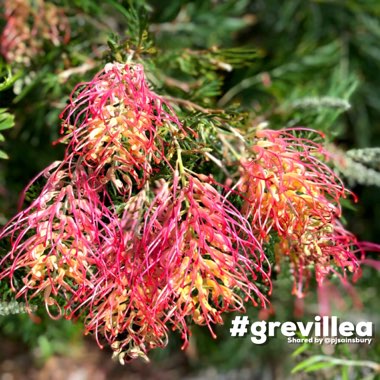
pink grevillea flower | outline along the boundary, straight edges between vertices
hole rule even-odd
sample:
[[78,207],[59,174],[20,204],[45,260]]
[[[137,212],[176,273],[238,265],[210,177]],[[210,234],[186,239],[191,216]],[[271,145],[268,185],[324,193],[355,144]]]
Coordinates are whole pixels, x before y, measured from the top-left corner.
[[[168,308],[172,301],[173,289],[168,285],[170,271],[165,260],[165,252],[154,239],[157,233],[162,230],[162,225],[168,218],[173,217],[181,207],[173,203],[175,198],[169,189],[169,185],[164,181],[159,181],[156,185],[153,194],[147,183],[140,192],[129,198],[125,204],[120,224],[123,230],[124,239],[123,243],[124,249],[122,253],[116,257],[118,265],[110,266],[110,271],[106,276],[98,277],[94,285],[96,295],[90,303],[89,310],[85,323],[86,332],[95,334],[100,346],[104,340],[111,346],[121,362],[140,356],[144,357],[149,350],[156,347],[164,347],[167,343],[167,318]],[[153,224],[151,229],[146,226]]]
[[271,231],[275,231],[281,239],[276,248],[279,256],[288,255],[292,264],[295,281],[293,292],[302,297],[302,284],[309,276],[309,266],[314,265],[318,283],[322,285],[323,279],[337,267],[353,272],[358,269],[359,264],[354,251],[358,248],[355,237],[345,230],[338,221],[341,213],[340,199],[346,196],[347,192],[342,183],[334,173],[321,159],[330,156],[321,144],[302,137],[296,137],[297,133],[305,134],[310,133],[317,134],[318,132],[300,129],[289,129],[280,131],[266,130],[258,131],[252,150],[252,158],[241,162],[241,179],[238,185],[245,199],[242,209],[243,214],[250,220],[255,231],[265,241]]
[[[168,337],[163,313],[151,313],[152,303],[156,300],[150,296],[149,292],[157,286],[162,285],[160,277],[145,277],[143,281],[136,283],[130,281],[130,272],[134,269],[129,265],[121,265],[118,272],[125,272],[116,276],[106,276],[94,286],[96,297],[91,304],[85,322],[85,333],[94,333],[100,347],[104,339],[114,351],[114,356],[117,356],[122,363],[126,360],[134,359],[138,356],[146,358],[146,353],[153,348],[166,346]],[[126,255],[134,255],[130,250]]]
[[158,301],[153,305],[161,311],[161,304],[170,300],[166,313],[174,328],[182,331],[186,343],[188,328],[186,320],[202,325],[207,325],[213,335],[213,325],[222,323],[221,313],[229,311],[244,310],[243,302],[249,299],[255,304],[260,303],[261,307],[265,307],[266,299],[256,283],[264,283],[270,287],[269,275],[264,271],[265,256],[248,223],[241,215],[215,188],[193,176],[186,175],[187,186],[177,191],[164,186],[164,201],[160,196],[152,203],[151,212],[145,223],[142,243],[145,248],[144,268],[150,268],[152,263],[159,263],[163,266],[162,270],[163,286],[156,290]]
[[[338,276],[345,283],[347,282],[345,278],[347,271],[354,274],[354,279],[358,277],[361,273],[360,264],[360,259],[364,259],[364,251],[354,235],[348,231],[336,219],[333,224],[328,224],[318,227],[312,225],[308,227],[308,231],[299,237],[291,237],[282,239],[276,244],[275,251],[279,262],[282,255],[286,255],[290,258],[293,268],[294,284],[293,293],[299,297],[303,297],[303,286],[310,278],[310,265],[314,270],[316,280],[319,286],[323,285],[326,278],[333,274]],[[343,270],[343,275],[339,272],[339,268]]]
[[29,65],[34,57],[41,53],[43,48],[43,44],[47,42],[52,43],[56,46],[67,43],[70,35],[70,30],[68,20],[63,10],[51,3],[47,3],[42,0],[35,2],[28,0],[4,0],[4,16],[6,24],[1,36],[0,43],[0,52],[9,63],[15,62]]
[[[16,297],[24,295],[27,301],[39,294],[43,294],[48,312],[52,317],[59,317],[63,314],[72,317],[71,311],[77,304],[89,299],[94,292],[93,285],[97,277],[102,277],[109,271],[118,251],[123,249],[122,240],[112,216],[99,198],[98,194],[94,192],[86,180],[87,176],[83,168],[78,164],[74,175],[69,174],[64,164],[55,163],[46,169],[42,174],[47,180],[40,194],[27,209],[16,216],[1,232],[0,239],[9,238],[11,247],[9,252],[0,261],[1,268],[0,279],[10,278],[12,290],[17,292]],[[65,311],[58,304],[58,299],[66,299]],[[23,286],[15,282],[15,278],[22,278]],[[53,316],[50,312],[52,305],[58,315]],[[112,246],[112,258],[110,256],[108,246]]]
[[[168,133],[175,137],[184,132],[180,123],[167,104],[148,88],[141,65],[108,64],[90,83],[81,85],[72,96],[71,102],[62,114],[64,129],[69,133],[62,139],[68,141],[64,161],[45,170],[41,175],[47,177],[40,195],[4,229],[0,236],[10,238],[11,250],[2,260],[1,278],[10,278],[14,290],[28,299],[42,293],[48,310],[71,319],[84,314],[86,333],[94,332],[100,345],[105,339],[120,357],[132,358],[166,342],[167,306],[172,295],[164,262],[159,260],[164,251],[156,250],[154,254],[145,254],[147,249],[144,225],[145,209],[157,216],[153,208],[166,200],[160,185],[153,207],[148,205],[151,194],[149,176],[160,162],[170,165],[165,156],[170,143],[164,143],[163,137]],[[120,220],[120,205],[115,205],[109,193],[108,182],[112,182],[123,196],[124,211]],[[24,285],[14,283],[20,274]]]
[[249,300],[265,308],[267,301],[261,290],[270,288],[269,267],[260,245],[256,239],[247,220],[213,187],[190,175],[186,175],[187,186],[180,184],[176,171],[172,182],[158,181],[154,190],[156,196],[148,203],[150,197],[146,188],[129,200],[120,224],[125,228],[125,252],[120,256],[117,274],[108,276],[98,288],[102,288],[97,301],[92,303],[85,328],[100,338],[104,337],[123,361],[138,356],[144,356],[151,348],[166,346],[168,326],[181,331],[186,347],[189,331],[189,323],[207,325],[214,336],[213,325],[223,323],[221,316],[223,312],[244,310],[244,302]]
[[[124,236],[123,251],[118,255],[114,256],[114,264],[110,263],[110,272],[102,277],[98,277],[94,283],[94,296],[89,305],[89,312],[85,321],[85,328],[87,333],[94,333],[100,346],[104,340],[113,348],[114,354],[123,363],[138,356],[145,357],[146,352],[156,347],[164,347],[167,343],[167,329],[164,318],[164,310],[169,301],[163,302],[160,293],[164,286],[165,278],[162,277],[164,263],[159,261],[149,263],[144,248],[141,244],[142,237],[143,219],[148,201],[147,190],[143,189],[136,195],[129,198],[124,207],[122,218],[120,222]],[[162,193],[158,196],[163,200]]]
[[85,165],[93,169],[93,176],[99,178],[105,183],[112,181],[121,193],[130,193],[134,183],[141,188],[152,171],[152,165],[157,164],[163,160],[165,147],[161,136],[170,132],[174,134],[179,133],[182,129],[181,124],[169,106],[159,96],[149,89],[144,73],[143,66],[139,64],[109,64],[90,82],[78,85],[71,97],[71,102],[62,113],[63,125],[62,133],[66,130],[67,134],[63,140],[69,140],[67,155],[68,162],[73,157],[80,156]]

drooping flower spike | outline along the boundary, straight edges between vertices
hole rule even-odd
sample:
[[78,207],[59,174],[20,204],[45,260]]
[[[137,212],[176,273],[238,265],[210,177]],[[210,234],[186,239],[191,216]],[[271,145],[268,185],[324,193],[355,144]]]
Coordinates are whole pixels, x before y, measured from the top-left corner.
[[253,227],[265,238],[274,227],[280,235],[286,236],[293,233],[302,233],[308,222],[311,214],[316,218],[324,222],[331,222],[331,217],[339,217],[341,213],[340,199],[346,196],[348,192],[341,181],[335,174],[321,159],[328,157],[328,153],[323,146],[305,138],[295,136],[292,132],[303,131],[300,129],[277,130],[263,130],[257,132],[257,138],[252,148],[252,155],[250,159],[241,161],[241,178],[239,182],[239,187],[246,199],[242,209],[243,214],[251,218]]
[[[187,174],[187,186],[183,187],[176,172],[172,183],[160,180],[155,187],[155,196],[143,213],[136,213],[136,205],[147,200],[145,190],[138,194],[132,203],[127,205],[121,224],[126,227],[124,233],[128,237],[125,242],[126,249],[120,261],[117,275],[107,277],[90,309],[86,324],[87,331],[106,338],[108,342],[124,360],[137,355],[144,355],[152,348],[164,345],[167,339],[167,330],[170,324],[172,329],[181,331],[185,347],[188,341],[190,323],[207,325],[215,338],[214,325],[223,323],[222,314],[229,311],[244,311],[244,304],[249,301],[264,308],[268,301],[257,284],[262,282],[270,293],[270,266],[249,224],[229,202],[213,187]],[[137,223],[131,219],[137,217]]]
[[[95,192],[88,186],[77,188],[78,184],[88,184],[84,168],[78,165],[73,176],[69,174],[64,163],[54,163],[40,174],[46,177],[46,182],[39,195],[28,208],[13,219],[0,234],[0,239],[10,237],[11,250],[0,261],[2,271],[0,278],[10,277],[12,289],[17,292],[16,297],[25,296],[27,301],[39,294],[43,294],[48,311],[54,305],[59,316],[69,312],[72,305],[89,297],[95,277],[111,270],[111,264],[122,248],[122,239],[113,217]],[[23,286],[14,283],[14,273],[21,270],[23,274]],[[66,299],[65,313],[58,305],[57,298]],[[112,257],[105,255],[107,245],[113,246]]]
[[152,165],[156,165],[165,159],[165,144],[158,131],[166,130],[174,134],[184,131],[177,117],[167,103],[150,89],[146,81],[143,66],[139,64],[123,64],[115,63],[106,65],[104,70],[97,74],[91,82],[78,85],[72,94],[70,103],[60,116],[63,120],[62,133],[67,133],[61,141],[68,141],[69,145],[66,154],[67,162],[79,156],[84,164],[93,170],[92,175],[105,183],[112,181],[121,193],[130,195],[134,184],[141,188],[153,170]]
[[[100,346],[105,339],[114,350],[116,355],[123,362],[137,356],[144,357],[149,350],[156,347],[164,347],[167,342],[167,327],[165,323],[165,309],[169,302],[170,294],[163,292],[166,278],[161,275],[165,269],[164,261],[148,259],[144,245],[145,239],[142,233],[147,213],[146,209],[153,206],[148,206],[149,189],[144,188],[137,194],[129,198],[125,205],[120,222],[123,233],[124,250],[118,258],[117,265],[113,266],[114,270],[103,278],[98,277],[97,281],[94,285],[94,302],[90,303],[85,324],[86,332],[95,334]],[[164,188],[160,185],[157,191],[156,202],[164,203],[167,195]]]
[[276,247],[277,256],[288,255],[292,264],[295,281],[293,293],[303,297],[303,284],[310,276],[310,264],[314,267],[317,281],[321,285],[324,279],[338,267],[344,270],[354,271],[358,269],[358,259],[354,252],[357,248],[357,242],[354,236],[343,228],[339,221],[341,210],[340,200],[349,193],[335,174],[322,160],[328,158],[329,154],[321,144],[303,137],[297,137],[297,133],[319,134],[314,131],[299,128],[278,131],[270,130],[258,131],[252,150],[252,158],[241,162],[241,178],[238,186],[246,198],[241,211],[251,222],[254,229],[264,242],[271,232],[276,232],[281,240]]
[[172,292],[171,298],[173,303],[169,312],[170,319],[174,327],[182,330],[184,339],[189,331],[185,321],[189,316],[195,324],[207,325],[213,334],[213,325],[222,323],[221,313],[229,311],[244,310],[244,302],[250,300],[255,304],[259,302],[261,307],[265,307],[267,300],[257,285],[257,281],[265,283],[270,288],[270,275],[263,269],[266,259],[261,248],[248,223],[227,199],[222,196],[215,188],[193,176],[187,174],[188,185],[176,193],[166,187],[165,194],[173,199],[161,203],[148,218],[149,222],[145,224],[143,235],[146,240],[144,244],[147,259],[163,263],[165,290]]

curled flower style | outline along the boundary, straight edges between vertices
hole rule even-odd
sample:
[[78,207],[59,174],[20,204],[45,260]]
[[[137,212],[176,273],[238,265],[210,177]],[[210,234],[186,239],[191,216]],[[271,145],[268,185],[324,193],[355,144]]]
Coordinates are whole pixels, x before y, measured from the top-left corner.
[[[167,342],[167,329],[164,319],[164,314],[150,313],[151,305],[146,302],[155,300],[149,300],[146,296],[147,292],[154,287],[155,284],[149,281],[139,284],[134,285],[130,283],[129,272],[126,277],[109,276],[103,285],[100,281],[98,291],[95,286],[96,298],[89,308],[89,312],[85,322],[85,329],[86,333],[94,333],[100,346],[102,345],[100,341],[105,339],[114,351],[114,356],[117,356],[122,363],[126,360],[134,359],[138,356],[146,358],[146,353],[153,348],[166,346]],[[160,285],[159,277],[153,280]],[[130,267],[125,267],[127,273]]]
[[106,65],[104,70],[94,77],[91,82],[78,85],[71,97],[71,102],[61,115],[63,122],[63,132],[67,129],[68,133],[63,140],[69,140],[68,156],[81,156],[85,166],[93,168],[93,176],[102,179],[103,183],[112,182],[121,193],[130,193],[134,182],[140,189],[152,171],[152,163],[159,164],[164,158],[164,143],[160,135],[169,132],[176,134],[182,130],[181,124],[169,106],[159,96],[149,89],[144,73],[143,66],[139,64],[121,64],[115,63]]
[[[82,167],[77,166],[75,176],[71,176],[63,164],[55,163],[46,169],[42,174],[47,177],[45,185],[40,194],[27,209],[16,216],[1,233],[0,238],[10,237],[11,250],[2,259],[0,263],[2,268],[0,280],[10,276],[12,290],[17,291],[17,297],[24,295],[27,300],[41,293],[44,297],[46,306],[49,313],[52,305],[57,309],[58,317],[62,315],[62,310],[57,301],[59,297],[66,300],[65,310],[69,312],[71,307],[86,298],[92,291],[94,278],[100,274],[109,271],[110,264],[113,260],[107,256],[105,246],[113,245],[118,236],[117,229],[111,215],[99,198],[98,194],[91,190],[89,186],[78,189],[77,184],[86,184],[86,174]],[[22,273],[23,286],[14,283],[15,272]],[[122,245],[120,241],[117,247],[122,250]]]
[[[120,223],[124,236],[123,251],[118,255],[111,255],[115,261],[109,265],[109,272],[102,277],[98,276],[93,283],[94,291],[88,306],[89,311],[85,323],[86,332],[95,334],[100,346],[105,339],[113,349],[115,354],[121,362],[140,356],[146,358],[145,354],[151,349],[157,347],[164,347],[167,343],[167,328],[165,324],[165,309],[169,301],[161,294],[165,284],[165,279],[162,275],[164,268],[164,263],[157,260],[153,262],[149,260],[141,243],[143,237],[141,236],[143,225],[144,206],[147,199],[147,192],[145,188],[126,202]],[[162,193],[158,196],[163,200]]]
[[[253,157],[242,162],[241,178],[238,187],[245,197],[242,213],[251,218],[253,227],[265,238],[274,227],[281,237],[289,234],[302,235],[308,225],[311,216],[324,223],[330,223],[334,217],[340,217],[341,211],[339,200],[347,194],[342,183],[330,168],[317,157],[329,155],[321,145],[305,138],[295,136],[291,130],[266,130],[257,132],[257,139],[252,148]],[[315,221],[311,219],[310,224]]]
[[[269,264],[248,223],[230,203],[213,187],[190,175],[186,176],[187,185],[180,184],[178,173],[174,172],[173,182],[158,181],[154,190],[154,197],[148,204],[149,190],[143,189],[126,203],[124,212],[120,223],[124,230],[124,252],[120,254],[117,268],[102,279],[98,277],[94,285],[96,295],[91,303],[86,321],[86,331],[95,333],[100,341],[104,337],[123,361],[138,356],[145,356],[150,349],[166,345],[168,324],[174,329],[181,331],[185,347],[188,341],[189,324],[207,325],[214,337],[213,325],[223,323],[222,313],[230,311],[244,311],[244,303],[249,300],[260,307],[265,307],[268,301],[262,292],[271,287]],[[257,283],[263,284],[261,289]]]
[[316,224],[307,227],[308,231],[298,238],[289,238],[280,240],[275,247],[278,262],[283,254],[289,256],[293,267],[294,284],[293,293],[299,297],[304,297],[303,285],[308,282],[310,275],[310,268],[314,268],[316,280],[319,286],[323,285],[325,278],[332,274],[336,274],[344,280],[344,277],[338,272],[337,268],[343,269],[343,276],[346,276],[347,271],[353,273],[357,276],[360,272],[360,259],[364,259],[364,251],[361,244],[353,234],[344,229],[340,222],[336,219],[333,224],[320,225],[318,228]]
[[[162,276],[165,280],[159,296],[160,300],[171,299],[167,314],[173,326],[181,330],[186,343],[188,328],[186,319],[200,325],[207,325],[214,336],[212,325],[222,323],[221,313],[229,311],[244,311],[244,301],[250,300],[257,305],[257,299],[262,307],[265,307],[267,300],[257,285],[259,279],[270,287],[269,276],[264,269],[265,256],[248,223],[239,213],[214,187],[189,175],[187,177],[188,185],[177,193],[170,194],[166,185],[165,189],[166,199],[155,208],[144,228],[146,260],[145,268],[149,262],[159,262],[163,267]],[[161,295],[168,293],[165,298]]]
[[[167,343],[167,324],[169,308],[172,303],[173,292],[172,288],[168,282],[173,268],[168,267],[166,252],[162,248],[162,243],[157,235],[162,232],[166,223],[173,229],[178,215],[181,209],[181,203],[177,204],[167,182],[162,180],[157,183],[153,193],[146,187],[134,196],[130,197],[125,204],[120,222],[124,236],[124,250],[117,258],[117,265],[110,267],[110,272],[102,278],[98,277],[94,283],[94,296],[89,305],[89,312],[85,322],[86,331],[95,334],[101,346],[101,341],[105,339],[114,350],[116,356],[123,362],[138,356],[144,357],[149,350],[155,347],[164,347]],[[153,196],[149,204],[147,200]]]
[[292,263],[295,280],[294,293],[303,296],[302,287],[303,280],[308,277],[310,265],[314,265],[318,282],[320,285],[329,272],[334,271],[334,265],[352,271],[358,269],[358,260],[351,250],[356,244],[356,239],[342,227],[338,220],[341,214],[340,199],[346,196],[348,192],[335,174],[321,159],[330,156],[321,144],[305,138],[295,136],[297,132],[319,133],[314,131],[298,129],[289,129],[280,131],[266,130],[257,132],[257,139],[252,149],[253,157],[241,163],[242,176],[239,184],[240,190],[244,195],[245,199],[242,209],[243,214],[250,219],[254,228],[264,241],[272,230],[278,234],[280,241],[277,245],[277,253],[288,255]]
[[48,41],[56,46],[67,43],[70,37],[70,29],[68,20],[62,8],[60,8],[51,3],[47,3],[42,0],[35,2],[28,0],[4,0],[4,16],[6,20],[6,24],[1,36],[0,43],[0,52],[9,63],[15,62],[30,65],[33,58],[42,52],[43,44]]

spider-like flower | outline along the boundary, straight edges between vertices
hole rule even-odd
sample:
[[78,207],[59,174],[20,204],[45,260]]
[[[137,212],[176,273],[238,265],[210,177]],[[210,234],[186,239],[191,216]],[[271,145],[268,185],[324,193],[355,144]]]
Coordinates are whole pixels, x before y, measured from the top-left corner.
[[194,176],[186,175],[186,186],[180,182],[176,171],[171,182],[160,180],[156,185],[154,199],[149,202],[145,189],[130,199],[126,206],[121,222],[125,236],[124,251],[119,257],[117,270],[93,285],[97,301],[92,302],[86,324],[87,331],[94,332],[96,336],[104,337],[123,361],[139,355],[144,356],[152,348],[166,345],[168,325],[181,331],[185,347],[188,341],[189,324],[207,325],[214,337],[213,326],[222,323],[222,313],[230,311],[244,311],[244,303],[248,300],[263,307],[268,303],[258,283],[270,289],[271,285],[268,262],[248,223],[230,203],[212,186],[199,180]]
[[[150,297],[151,290],[155,288],[155,284],[162,285],[160,277],[150,277],[141,282],[131,282],[130,273],[133,267],[121,264],[118,273],[125,272],[124,274],[100,277],[94,287],[92,302],[87,306],[89,311],[85,321],[85,332],[95,334],[100,347],[105,339],[114,351],[114,355],[123,363],[138,356],[146,358],[146,353],[150,350],[157,347],[164,347],[167,343],[167,327],[165,323],[164,313],[151,313],[152,303],[156,300]],[[132,256],[132,251],[124,254]]]
[[[109,271],[93,280],[93,293],[85,303],[79,306],[80,309],[87,308],[88,312],[85,322],[86,333],[94,333],[100,346],[104,340],[113,348],[114,354],[123,363],[138,356],[146,358],[146,352],[155,347],[164,347],[167,343],[167,328],[165,324],[165,309],[168,304],[168,294],[163,292],[165,285],[165,279],[162,275],[165,270],[164,263],[158,259],[154,261],[148,257],[142,244],[143,239],[142,234],[147,205],[147,192],[144,188],[137,195],[133,196],[126,202],[120,222],[123,233],[123,250],[115,254],[110,246],[110,256],[114,259],[109,264]],[[161,202],[165,202],[166,195],[161,188],[157,195]]]
[[63,122],[63,131],[69,132],[62,140],[69,140],[69,146],[67,152],[69,162],[72,157],[81,156],[85,165],[93,169],[93,176],[102,179],[103,183],[112,182],[122,194],[130,193],[134,184],[141,188],[152,171],[152,165],[160,163],[165,158],[164,153],[165,148],[162,136],[166,133],[179,133],[182,129],[179,121],[167,103],[150,89],[144,75],[143,65],[137,64],[129,64],[108,63],[104,70],[95,76],[91,82],[78,85],[71,97],[71,101],[61,115]]
[[70,29],[68,20],[64,13],[63,9],[58,7],[51,3],[47,3],[42,0],[35,2],[28,0],[4,0],[4,16],[6,23],[0,39],[0,52],[8,62],[22,63],[29,66],[33,58],[42,52],[43,44],[47,41],[57,46],[68,42],[70,35]]
[[261,307],[265,307],[267,301],[258,286],[257,282],[264,283],[270,288],[269,274],[264,270],[266,259],[259,243],[256,239],[247,220],[239,213],[237,209],[211,185],[203,182],[194,176],[186,175],[187,186],[177,191],[164,185],[166,199],[163,203],[158,197],[151,210],[151,214],[144,226],[143,243],[146,250],[144,268],[149,268],[151,264],[158,262],[163,266],[161,276],[164,281],[159,291],[158,301],[153,305],[160,307],[160,300],[170,300],[166,313],[174,328],[181,330],[186,346],[188,330],[187,319],[199,325],[207,325],[214,337],[213,325],[222,323],[221,313],[229,311],[244,311],[244,301],[251,300],[256,306],[258,301]]
[[[122,249],[121,239],[115,244],[118,237],[118,229],[108,209],[104,206],[97,193],[92,190],[83,167],[78,165],[74,176],[70,175],[63,163],[55,163],[46,169],[39,175],[47,177],[46,182],[40,194],[29,207],[13,219],[0,234],[0,238],[10,237],[10,251],[0,261],[2,269],[0,280],[9,277],[12,289],[17,292],[16,297],[24,295],[27,301],[39,294],[43,294],[48,313],[53,305],[59,317],[64,313],[58,303],[57,298],[66,299],[65,311],[69,313],[76,303],[88,298],[92,291],[94,279],[109,271],[118,249]],[[18,278],[20,273],[22,277],[23,285],[14,282]],[[112,257],[107,251],[106,246],[113,246]],[[85,187],[78,188],[78,183]]]
[[[144,228],[144,219],[152,211],[154,219],[158,214],[152,209],[167,201],[168,195],[160,186],[156,192],[156,199],[151,206],[146,199],[149,191],[149,177],[153,171],[153,166],[163,161],[171,167],[165,156],[164,136],[169,133],[176,137],[184,132],[179,121],[165,102],[149,89],[141,65],[108,64],[92,81],[77,88],[71,98],[71,102],[62,114],[62,130],[69,133],[62,139],[68,142],[63,162],[51,166],[39,175],[47,178],[40,193],[30,206],[6,226],[0,236],[10,238],[10,250],[0,262],[2,266],[1,278],[10,278],[12,288],[27,299],[42,293],[47,308],[52,317],[64,316],[70,319],[84,314],[86,332],[95,332],[99,343],[105,338],[121,358],[125,355],[130,358],[166,343],[167,308],[172,295],[164,260],[159,260],[166,252],[157,250],[155,259],[146,248],[147,234]],[[123,196],[124,211],[120,219],[119,208],[114,204],[107,185],[110,180]],[[21,273],[23,285],[16,283]],[[59,315],[53,316],[51,310]]]
[[301,129],[289,129],[280,131],[266,130],[258,131],[252,150],[252,158],[241,162],[241,179],[239,183],[240,190],[244,195],[245,200],[242,209],[243,214],[250,219],[253,227],[264,242],[271,231],[276,232],[281,240],[276,247],[278,255],[288,255],[292,263],[295,280],[293,292],[299,296],[303,295],[302,286],[305,279],[309,277],[310,264],[314,266],[318,283],[322,283],[324,278],[337,267],[351,271],[358,269],[358,260],[352,250],[358,249],[356,240],[353,235],[346,231],[338,221],[341,214],[340,200],[345,197],[348,192],[335,174],[321,159],[330,157],[321,144],[304,137],[297,137],[297,133],[311,133],[315,136],[318,132]]

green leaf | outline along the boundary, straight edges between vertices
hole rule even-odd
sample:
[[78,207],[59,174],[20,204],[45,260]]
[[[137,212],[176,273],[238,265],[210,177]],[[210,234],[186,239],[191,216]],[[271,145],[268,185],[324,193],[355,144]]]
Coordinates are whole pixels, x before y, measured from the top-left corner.
[[107,0],[107,2],[113,6],[118,12],[127,18],[128,21],[130,17],[130,13],[125,9],[123,5],[122,5],[116,1],[112,0]]
[[22,71],[17,72],[14,76],[12,73],[11,67],[8,65],[2,65],[0,62],[0,91],[3,91],[11,87],[14,83],[16,81],[23,75]]
[[291,372],[292,374],[298,372],[305,370],[310,367],[321,361],[325,359],[323,356],[317,355],[318,356],[313,356],[301,362],[293,368]]
[[294,357],[298,356],[305,351],[310,347],[310,345],[306,343],[307,344],[304,344],[299,347],[292,353],[292,357]]
[[312,372],[317,371],[323,369],[330,368],[335,366],[335,363],[331,362],[319,362],[321,363],[317,363],[310,366],[305,369],[305,372]]
[[9,157],[4,151],[0,150],[0,159],[9,159]]
[[379,367],[380,367],[378,363],[366,360],[350,360],[332,357],[327,356],[323,355],[315,355],[301,362],[292,369],[291,373],[294,373],[302,371],[309,372],[318,370],[324,368],[328,368],[334,366],[346,366],[367,367],[372,369],[375,371],[379,371]]
[[3,130],[11,128],[14,126],[14,116],[6,111],[6,109],[2,108],[4,109],[0,109],[0,130]]

